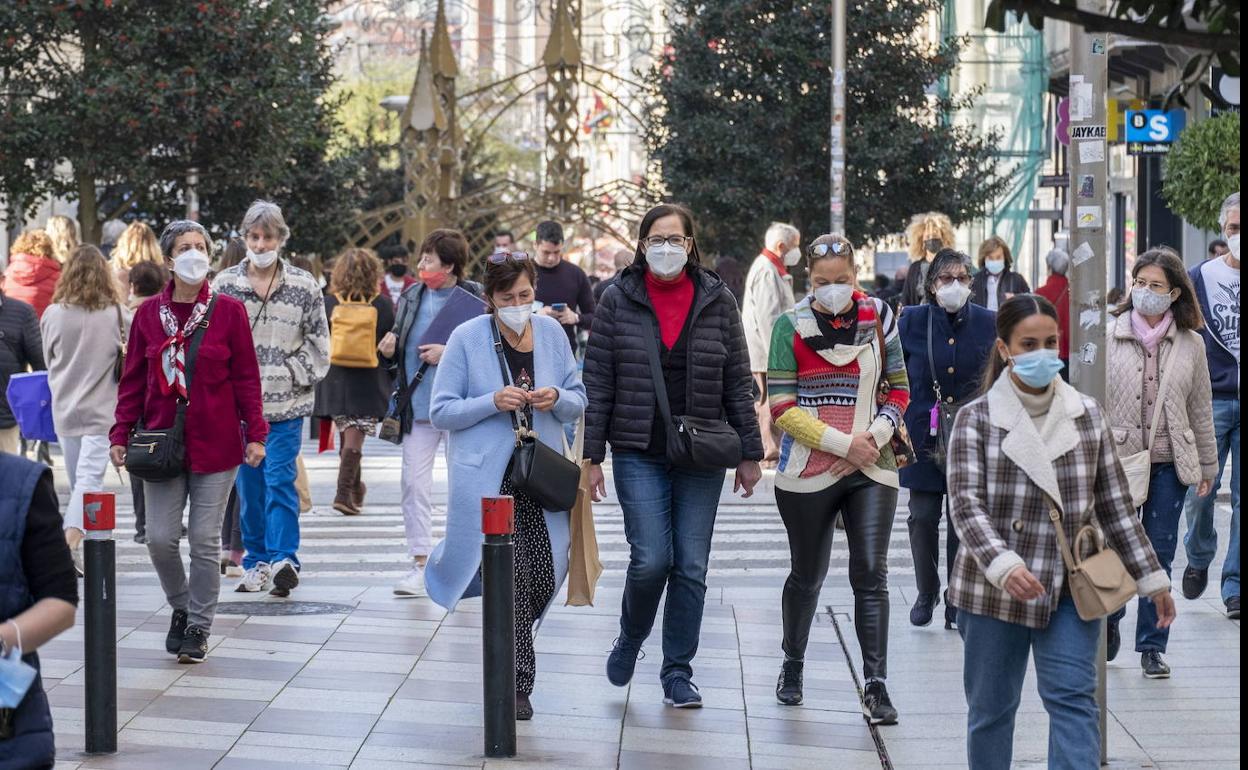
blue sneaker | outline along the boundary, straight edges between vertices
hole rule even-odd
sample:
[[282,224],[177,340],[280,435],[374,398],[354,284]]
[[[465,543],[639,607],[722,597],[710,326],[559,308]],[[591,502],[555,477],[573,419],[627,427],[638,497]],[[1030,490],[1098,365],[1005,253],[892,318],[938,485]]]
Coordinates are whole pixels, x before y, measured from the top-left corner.
[[635,644],[619,636],[613,643],[613,647],[607,662],[607,677],[612,684],[618,687],[626,686],[631,680],[639,656],[644,658],[644,654],[639,644]]
[[683,676],[674,676],[663,683],[664,697],[664,703],[677,708],[701,708],[703,702],[697,687],[687,678]]

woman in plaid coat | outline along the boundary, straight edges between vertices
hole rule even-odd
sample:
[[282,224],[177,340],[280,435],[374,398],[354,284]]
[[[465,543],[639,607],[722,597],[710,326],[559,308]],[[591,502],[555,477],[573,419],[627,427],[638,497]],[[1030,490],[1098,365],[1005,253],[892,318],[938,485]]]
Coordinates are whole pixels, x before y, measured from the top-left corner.
[[957,624],[964,641],[964,684],[968,707],[968,764],[974,770],[1010,767],[1014,724],[1029,653],[1034,656],[1038,689],[1050,718],[1049,768],[1097,768],[1099,763],[1098,713],[1094,695],[1099,622],[1080,620],[1068,589],[1051,510],[1059,512],[1069,543],[1084,524],[1095,522],[1136,581],[1140,596],[1153,599],[1161,627],[1170,625],[1175,613],[1168,580],[1133,510],[1125,476],[1117,460],[1111,433],[1099,405],[1056,377],[1062,365],[1058,355],[1059,333],[1056,308],[1042,297],[1024,293],[1003,303],[997,318],[997,341],[986,378],[988,392],[960,410],[954,427],[947,468],[952,522],[961,541],[950,584],[950,602],[959,608]]

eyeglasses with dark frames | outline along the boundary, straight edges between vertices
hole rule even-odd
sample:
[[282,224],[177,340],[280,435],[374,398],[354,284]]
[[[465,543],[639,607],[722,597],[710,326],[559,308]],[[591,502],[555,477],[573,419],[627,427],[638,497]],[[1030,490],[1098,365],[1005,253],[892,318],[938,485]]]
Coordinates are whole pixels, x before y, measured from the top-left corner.
[[647,247],[657,247],[666,244],[676,247],[686,248],[692,241],[692,237],[682,235],[660,236],[656,235],[654,236],[649,236],[642,241],[643,245]]
[[487,261],[491,264],[502,264],[508,261],[523,262],[532,259],[528,253],[522,252],[496,251],[489,255]]

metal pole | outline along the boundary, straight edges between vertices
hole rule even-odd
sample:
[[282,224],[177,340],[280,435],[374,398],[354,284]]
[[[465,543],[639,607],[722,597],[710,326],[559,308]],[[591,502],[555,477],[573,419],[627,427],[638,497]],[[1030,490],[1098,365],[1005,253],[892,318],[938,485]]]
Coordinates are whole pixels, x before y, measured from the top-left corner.
[[[1106,347],[1105,296],[1107,289],[1108,252],[1106,220],[1110,215],[1107,182],[1107,113],[1108,37],[1106,33],[1088,33],[1081,27],[1071,24],[1069,169],[1070,253],[1071,383],[1082,392],[1103,402],[1106,390]],[[1106,622],[1102,620],[1097,655],[1097,699],[1100,716],[1101,764],[1107,764]],[[1106,0],[1078,0],[1079,9],[1101,15],[1106,14]]]
[[846,0],[831,0],[831,45],[832,77],[830,143],[830,233],[845,234],[845,92],[846,62]]
[[482,529],[484,536],[481,565],[483,604],[483,691],[485,756],[491,758],[513,757],[517,754],[516,723],[516,699],[514,583],[514,499],[508,496],[482,499]]
[[112,538],[115,515],[113,496],[109,494],[84,494],[84,604],[85,714],[85,751],[90,754],[115,753],[117,748],[116,610],[115,601],[115,543]]

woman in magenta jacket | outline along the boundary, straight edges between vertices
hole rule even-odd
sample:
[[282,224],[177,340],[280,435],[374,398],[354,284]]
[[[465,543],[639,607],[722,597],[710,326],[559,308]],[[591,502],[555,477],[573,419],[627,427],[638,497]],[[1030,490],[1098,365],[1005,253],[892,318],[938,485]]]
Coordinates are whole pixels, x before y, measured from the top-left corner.
[[[220,585],[219,556],[221,520],[238,467],[244,460],[254,468],[264,460],[268,425],[263,417],[259,368],[246,311],[240,302],[212,291],[206,280],[212,244],[204,228],[192,221],[175,221],[166,227],[159,241],[174,278],[156,300],[143,304],[134,315],[110,441],[112,462],[124,466],[128,435],[140,421],[147,430],[172,427],[179,398],[187,401],[185,424],[185,474],[164,482],[143,482],[145,491],[147,548],[173,613],[165,649],[184,663],[199,663],[205,658]],[[183,510],[189,501],[187,530],[191,559],[189,583],[179,553]],[[185,374],[185,358],[196,333],[203,334],[188,387]]]

